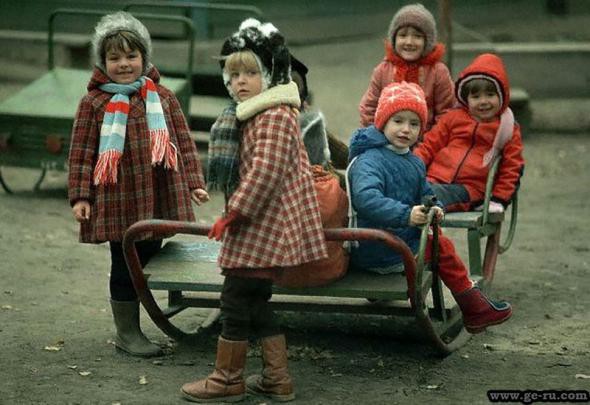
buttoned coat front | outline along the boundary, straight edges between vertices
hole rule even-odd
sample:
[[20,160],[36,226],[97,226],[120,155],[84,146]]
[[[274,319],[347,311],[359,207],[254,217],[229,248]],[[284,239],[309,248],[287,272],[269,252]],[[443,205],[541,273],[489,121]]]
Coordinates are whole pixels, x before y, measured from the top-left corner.
[[240,184],[228,201],[227,208],[228,212],[236,212],[247,218],[248,222],[225,234],[219,258],[219,267],[255,273],[257,269],[294,266],[328,257],[318,203],[309,162],[298,125],[296,109],[288,105],[280,104],[269,108],[248,119],[244,124],[240,154]]
[[156,68],[152,68],[147,74],[156,84],[171,141],[178,150],[178,171],[168,170],[159,165],[151,166],[151,148],[147,125],[145,104],[138,92],[130,96],[128,117],[123,155],[119,162],[117,183],[94,185],[93,174],[98,154],[101,127],[106,107],[113,94],[100,90],[98,86],[111,80],[99,69],[95,68],[87,88],[88,92],[80,102],[74,123],[70,147],[68,189],[69,200],[72,207],[77,201],[84,200],[90,201],[91,209],[89,221],[82,223],[80,229],[80,242],[99,243],[107,241],[121,241],[127,228],[137,221],[154,218],[187,221],[195,221],[189,191],[198,188],[206,188],[195,144],[190,138],[190,132],[178,100],[172,92],[159,84],[160,75]]

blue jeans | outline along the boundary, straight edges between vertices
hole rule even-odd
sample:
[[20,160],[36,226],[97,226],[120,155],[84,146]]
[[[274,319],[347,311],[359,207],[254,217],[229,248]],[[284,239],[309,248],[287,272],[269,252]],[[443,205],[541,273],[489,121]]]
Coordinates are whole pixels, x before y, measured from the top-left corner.
[[470,203],[470,197],[465,187],[460,184],[440,184],[430,183],[431,186],[437,198],[443,205],[446,211],[453,211],[452,208],[457,206],[468,207]]

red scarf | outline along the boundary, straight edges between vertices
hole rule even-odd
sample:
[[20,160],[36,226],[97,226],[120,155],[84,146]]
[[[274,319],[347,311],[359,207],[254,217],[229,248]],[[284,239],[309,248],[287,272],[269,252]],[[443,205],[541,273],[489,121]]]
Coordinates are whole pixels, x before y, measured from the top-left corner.
[[404,81],[419,84],[419,67],[427,65],[433,65],[441,60],[445,53],[445,47],[442,43],[438,43],[429,54],[426,55],[414,62],[408,62],[395,53],[391,41],[385,39],[385,60],[389,61],[395,65],[395,72],[394,81],[399,82]]

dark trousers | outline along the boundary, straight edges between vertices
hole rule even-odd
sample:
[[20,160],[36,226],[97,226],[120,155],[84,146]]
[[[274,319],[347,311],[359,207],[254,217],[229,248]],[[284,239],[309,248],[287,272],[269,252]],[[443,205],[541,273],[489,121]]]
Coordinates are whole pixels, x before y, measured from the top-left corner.
[[251,335],[258,338],[262,338],[279,334],[279,329],[269,302],[272,295],[272,281],[267,279],[251,278],[244,278],[229,275],[225,277],[221,295],[221,304],[222,338],[235,341],[247,340]]
[[440,184],[430,183],[434,193],[439,201],[443,204],[445,211],[449,212],[458,211],[465,211],[469,210],[471,204],[469,194],[465,187],[460,184]]
[[[111,299],[115,301],[133,301],[137,300],[137,295],[132,283],[128,268],[125,261],[122,244],[121,242],[110,242],[111,262],[111,271],[109,284]],[[135,243],[142,269],[149,261],[159,250],[163,240],[155,240],[153,241],[140,241]]]

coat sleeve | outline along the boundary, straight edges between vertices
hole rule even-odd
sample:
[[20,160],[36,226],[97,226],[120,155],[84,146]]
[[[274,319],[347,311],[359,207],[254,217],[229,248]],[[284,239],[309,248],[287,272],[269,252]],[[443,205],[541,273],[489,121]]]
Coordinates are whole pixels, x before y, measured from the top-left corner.
[[360,123],[363,128],[373,124],[378,102],[382,89],[382,76],[383,64],[379,64],[374,68],[369,85],[361,100],[359,105],[360,119]]
[[492,192],[493,199],[506,205],[509,203],[518,187],[524,168],[523,147],[519,125],[515,125],[514,132],[512,138],[504,147],[502,153],[502,158]]
[[238,187],[229,200],[228,205],[228,210],[237,212],[242,215],[251,219],[258,217],[276,195],[282,192],[282,183],[288,172],[293,166],[294,152],[298,152],[296,144],[292,141],[299,139],[297,119],[294,114],[288,114],[281,108],[270,112],[263,113],[253,119],[257,120],[254,130],[251,168],[242,176]]
[[418,145],[413,152],[417,156],[423,161],[427,168],[435,158],[437,153],[448,144],[450,136],[450,128],[446,119],[440,119],[431,130],[424,134],[424,141]]
[[378,165],[375,161],[361,156],[357,160],[352,166],[350,175],[351,183],[352,204],[358,215],[358,216],[377,224],[381,227],[389,227],[396,228],[408,226],[410,213],[412,207],[397,200],[390,198],[385,195],[385,174],[383,168]]
[[442,115],[454,106],[455,102],[454,89],[454,85],[449,71],[446,65],[442,63],[436,64],[435,78],[434,101],[433,99],[434,108],[433,115],[436,123]]
[[68,196],[71,207],[79,200],[88,200],[91,204],[94,200],[93,174],[97,158],[99,138],[99,130],[90,96],[85,96],[80,102],[75,117],[72,132],[68,162]]
[[170,114],[174,128],[178,144],[178,150],[179,156],[183,163],[184,175],[186,179],[189,190],[193,190],[197,188],[205,189],[206,187],[201,164],[196,146],[190,135],[190,130],[185,117],[178,100],[174,94],[170,92],[169,97],[169,102]]

